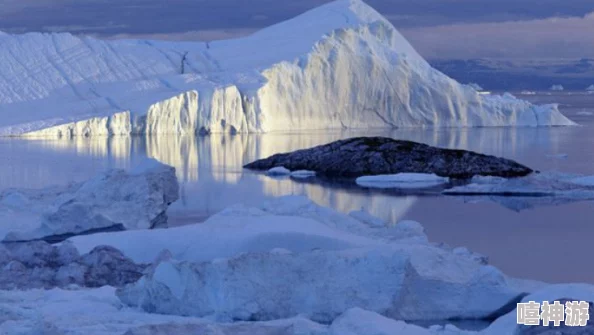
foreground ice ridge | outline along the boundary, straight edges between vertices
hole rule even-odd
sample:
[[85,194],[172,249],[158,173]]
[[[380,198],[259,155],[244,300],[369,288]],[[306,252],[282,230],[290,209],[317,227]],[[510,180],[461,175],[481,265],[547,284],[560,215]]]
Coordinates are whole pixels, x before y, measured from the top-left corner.
[[0,219],[11,224],[3,226],[0,230],[0,240],[9,241],[23,241],[41,239],[52,241],[62,240],[73,235],[82,234],[104,229],[118,230],[127,229],[147,229],[162,226],[167,223],[166,211],[169,205],[179,198],[178,183],[174,168],[160,163],[154,160],[148,160],[130,171],[118,170],[110,170],[82,183],[36,190],[17,190],[13,189],[0,192]]
[[452,126],[542,126],[574,124],[559,112],[557,105],[537,106],[509,95],[499,96],[480,95],[472,86],[460,84],[431,67],[384,17],[359,0],[337,0],[241,39],[206,43],[135,40],[105,41],[65,34],[47,34],[1,35],[0,46],[0,135],[57,136],[172,133],[181,134],[204,132],[258,132],[337,128]]
[[[345,215],[315,204],[303,197],[285,197],[270,201],[259,207],[234,206],[214,216],[203,224],[158,230],[136,230],[74,237],[55,248],[41,242],[10,244],[0,258],[19,262],[38,278],[57,264],[86,264],[97,272],[90,279],[112,278],[113,282],[71,282],[83,286],[119,285],[136,279],[142,270],[146,275],[137,282],[117,292],[110,286],[90,289],[69,286],[65,289],[13,291],[0,290],[0,334],[103,335],[146,335],[151,334],[202,335],[459,335],[548,334],[560,329],[525,327],[516,325],[516,300],[532,301],[577,300],[594,302],[594,288],[590,285],[550,285],[511,279],[487,264],[486,259],[463,248],[453,248],[429,243],[420,224],[412,221],[403,221],[391,227],[363,211]],[[464,331],[451,325],[422,328],[390,317],[426,319],[451,315],[480,317],[486,313],[495,321],[483,331]],[[130,303],[150,311],[161,310],[169,314],[154,314],[126,306]],[[201,309],[211,309],[208,318],[195,317]],[[145,259],[155,260],[149,267],[133,265]],[[129,277],[116,277],[123,273],[136,273]],[[291,315],[295,310],[306,311],[300,315]],[[578,328],[589,335],[591,328]],[[511,297],[511,303],[499,306]],[[570,328],[562,328],[563,332],[571,333]]]
[[[224,320],[271,320],[303,315],[315,321],[330,322],[350,308],[359,307],[397,319],[418,320],[492,318],[505,311],[528,290],[486,263],[485,258],[461,248],[453,249],[429,244],[422,228],[417,222],[402,222],[393,227],[370,225],[369,215],[344,215],[319,206],[302,197],[288,197],[278,199],[259,208],[233,207],[199,225],[156,231],[137,231],[76,237],[71,240],[81,253],[103,243],[121,250],[123,254],[138,262],[151,258],[162,260],[149,268],[142,279],[118,291],[118,295],[125,304],[139,307],[148,312],[186,316],[211,316]],[[159,257],[158,252],[167,248],[169,257]]]

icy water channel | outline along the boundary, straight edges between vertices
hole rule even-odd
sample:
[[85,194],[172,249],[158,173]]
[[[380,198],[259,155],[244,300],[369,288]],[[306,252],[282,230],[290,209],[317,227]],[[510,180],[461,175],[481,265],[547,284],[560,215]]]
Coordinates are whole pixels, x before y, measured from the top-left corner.
[[541,94],[521,96],[539,103],[560,102],[564,113],[583,126],[564,128],[517,129],[495,128],[421,130],[318,132],[279,134],[193,137],[83,138],[68,140],[34,140],[0,139],[0,188],[17,187],[36,188],[86,179],[107,168],[129,168],[148,157],[176,167],[181,185],[181,199],[170,208],[170,223],[176,225],[197,223],[229,205],[239,203],[257,205],[269,198],[290,194],[306,195],[318,203],[345,212],[362,208],[392,223],[405,219],[417,220],[424,225],[431,240],[455,246],[465,246],[472,250],[489,256],[490,262],[512,276],[554,282],[594,282],[594,267],[588,266],[594,237],[594,202],[583,202],[557,206],[540,207],[518,211],[491,201],[468,203],[459,198],[408,196],[361,188],[298,182],[290,179],[274,179],[242,169],[243,164],[277,153],[295,150],[354,136],[384,136],[417,141],[444,147],[466,149],[511,158],[538,170],[590,174],[594,175],[594,94]]

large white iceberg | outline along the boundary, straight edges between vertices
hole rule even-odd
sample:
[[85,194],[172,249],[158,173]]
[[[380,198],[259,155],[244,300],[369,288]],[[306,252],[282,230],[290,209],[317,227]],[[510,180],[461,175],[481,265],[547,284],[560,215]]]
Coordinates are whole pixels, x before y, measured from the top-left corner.
[[164,225],[167,220],[166,211],[169,205],[178,199],[179,191],[174,168],[160,163],[154,160],[149,160],[130,171],[118,170],[110,170],[82,183],[77,183],[61,187],[53,187],[37,190],[22,190],[12,189],[0,192],[0,219],[4,223],[0,228],[0,240],[11,241],[19,241],[73,235],[104,229],[148,229]]
[[0,135],[52,136],[129,134],[134,133],[258,132],[337,128],[444,126],[545,126],[574,124],[559,112],[556,105],[537,106],[510,96],[482,96],[470,86],[462,85],[431,67],[384,17],[360,0],[337,0],[241,39],[206,43],[135,40],[106,41],[66,34],[45,34],[3,35],[0,46]]

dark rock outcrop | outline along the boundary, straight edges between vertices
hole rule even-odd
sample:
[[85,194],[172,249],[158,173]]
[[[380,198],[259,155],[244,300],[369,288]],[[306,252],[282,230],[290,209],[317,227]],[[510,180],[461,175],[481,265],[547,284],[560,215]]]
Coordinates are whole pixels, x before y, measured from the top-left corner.
[[405,173],[432,173],[439,176],[465,179],[477,175],[507,177],[518,177],[530,174],[533,170],[514,161],[464,150],[445,149],[414,142],[381,137],[361,137],[338,141],[308,149],[300,150],[291,153],[277,154],[265,159],[258,160],[243,167],[255,170],[266,170],[281,166],[293,171],[298,170],[311,170],[324,177],[339,178],[354,178],[366,175],[375,175]]
[[65,242],[58,246],[53,246],[43,241],[36,241],[32,242],[0,244],[0,290],[66,287],[73,284],[84,287],[100,287],[106,285],[120,287],[136,281],[141,277],[146,265],[140,265],[125,257],[119,250],[105,246],[98,246],[87,254],[81,256],[73,245],[69,242]]

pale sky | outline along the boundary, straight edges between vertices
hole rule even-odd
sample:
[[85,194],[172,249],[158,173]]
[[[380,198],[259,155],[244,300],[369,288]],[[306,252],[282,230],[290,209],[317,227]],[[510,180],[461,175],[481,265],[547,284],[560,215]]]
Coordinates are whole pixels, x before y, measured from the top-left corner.
[[[367,2],[388,18],[426,58],[594,58],[594,0],[368,0]],[[228,38],[248,34],[253,31],[297,15],[329,0],[0,0],[0,30],[12,33],[35,31],[67,31],[79,34],[90,34],[109,38],[118,37],[153,37],[173,39],[209,39]]]

